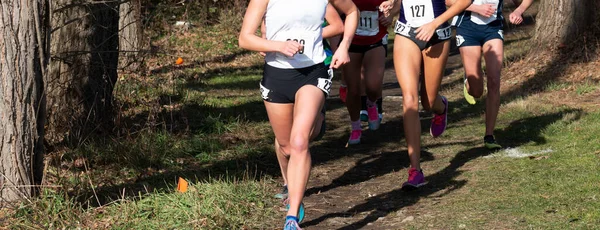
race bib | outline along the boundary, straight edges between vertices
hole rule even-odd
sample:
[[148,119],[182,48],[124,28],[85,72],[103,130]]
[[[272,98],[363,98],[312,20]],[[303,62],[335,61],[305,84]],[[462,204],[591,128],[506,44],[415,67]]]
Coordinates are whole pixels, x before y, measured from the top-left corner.
[[332,81],[331,79],[323,78],[318,78],[318,82],[317,87],[323,91],[327,94],[329,94],[331,89]]
[[[472,12],[471,17],[471,21],[477,24],[482,25],[486,25],[496,20],[497,20],[497,13],[494,13],[491,17],[486,17],[474,12]],[[474,0],[473,4],[477,5],[490,4],[494,4],[495,6],[496,12],[499,6],[499,0]]]
[[377,11],[361,11],[358,26],[355,34],[361,36],[374,36],[378,34],[379,32],[379,22],[378,20],[379,16]]
[[314,45],[315,38],[313,37],[311,33],[307,33],[303,31],[283,31],[278,33],[276,37],[272,40],[281,41],[293,41],[297,42],[303,46],[293,57],[288,57],[282,54],[278,53],[278,57],[282,57],[282,58],[302,60],[303,59],[312,59],[313,55]]
[[412,27],[419,27],[430,22],[435,18],[433,8],[432,1],[428,0],[402,0],[402,3],[404,12],[403,12],[408,25]]
[[397,34],[398,34],[409,37],[410,35],[409,33],[411,29],[412,28],[403,23],[398,20],[399,21],[396,21],[394,32]]
[[437,28],[436,33],[438,37],[438,39],[442,40],[446,40],[450,38],[452,34],[451,31],[451,27],[445,27],[447,28],[438,29]]

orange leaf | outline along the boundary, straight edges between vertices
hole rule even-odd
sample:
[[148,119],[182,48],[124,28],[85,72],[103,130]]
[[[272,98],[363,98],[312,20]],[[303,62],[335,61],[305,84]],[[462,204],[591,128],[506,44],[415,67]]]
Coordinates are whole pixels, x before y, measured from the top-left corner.
[[188,182],[184,179],[180,177],[178,179],[177,191],[181,192],[183,193],[187,191],[188,187]]

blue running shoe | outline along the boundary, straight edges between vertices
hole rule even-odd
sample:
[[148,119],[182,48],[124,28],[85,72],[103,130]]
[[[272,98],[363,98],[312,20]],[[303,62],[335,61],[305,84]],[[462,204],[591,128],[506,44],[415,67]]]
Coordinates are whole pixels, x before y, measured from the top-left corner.
[[[301,202],[300,207],[298,211],[298,220],[297,222],[299,223],[303,221],[305,213],[305,211],[303,203],[302,204]],[[289,210],[290,207],[288,203],[286,206],[286,211]]]
[[295,219],[295,217],[286,217],[286,221],[283,229],[286,230],[301,230],[301,229],[298,224],[298,223]]
[[282,189],[281,193],[279,193],[274,196],[275,198],[285,200],[288,196],[288,190],[287,185],[284,185]]

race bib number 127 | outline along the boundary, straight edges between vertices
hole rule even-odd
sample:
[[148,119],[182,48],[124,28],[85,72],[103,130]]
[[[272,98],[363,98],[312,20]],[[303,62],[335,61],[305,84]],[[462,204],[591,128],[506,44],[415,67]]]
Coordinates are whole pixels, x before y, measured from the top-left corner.
[[402,0],[402,3],[404,11],[404,15],[408,25],[412,27],[419,27],[430,22],[434,20],[434,15],[432,1],[428,0],[422,1],[424,0]]

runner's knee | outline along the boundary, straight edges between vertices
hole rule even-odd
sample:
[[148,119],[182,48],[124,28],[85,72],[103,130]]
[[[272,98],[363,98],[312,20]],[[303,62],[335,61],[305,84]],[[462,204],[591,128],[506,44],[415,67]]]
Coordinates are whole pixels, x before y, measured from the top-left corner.
[[283,142],[279,142],[279,152],[285,156],[285,157],[289,157],[290,155],[290,150],[291,152],[290,146],[288,142],[282,143]]
[[417,94],[406,94],[408,95],[403,95],[403,106],[407,109],[411,109],[418,110],[418,99],[419,101]]
[[305,137],[301,135],[293,135],[295,136],[291,137],[290,144],[290,148],[291,152],[287,152],[291,155],[292,154],[306,154],[308,151],[309,142],[308,137]]

